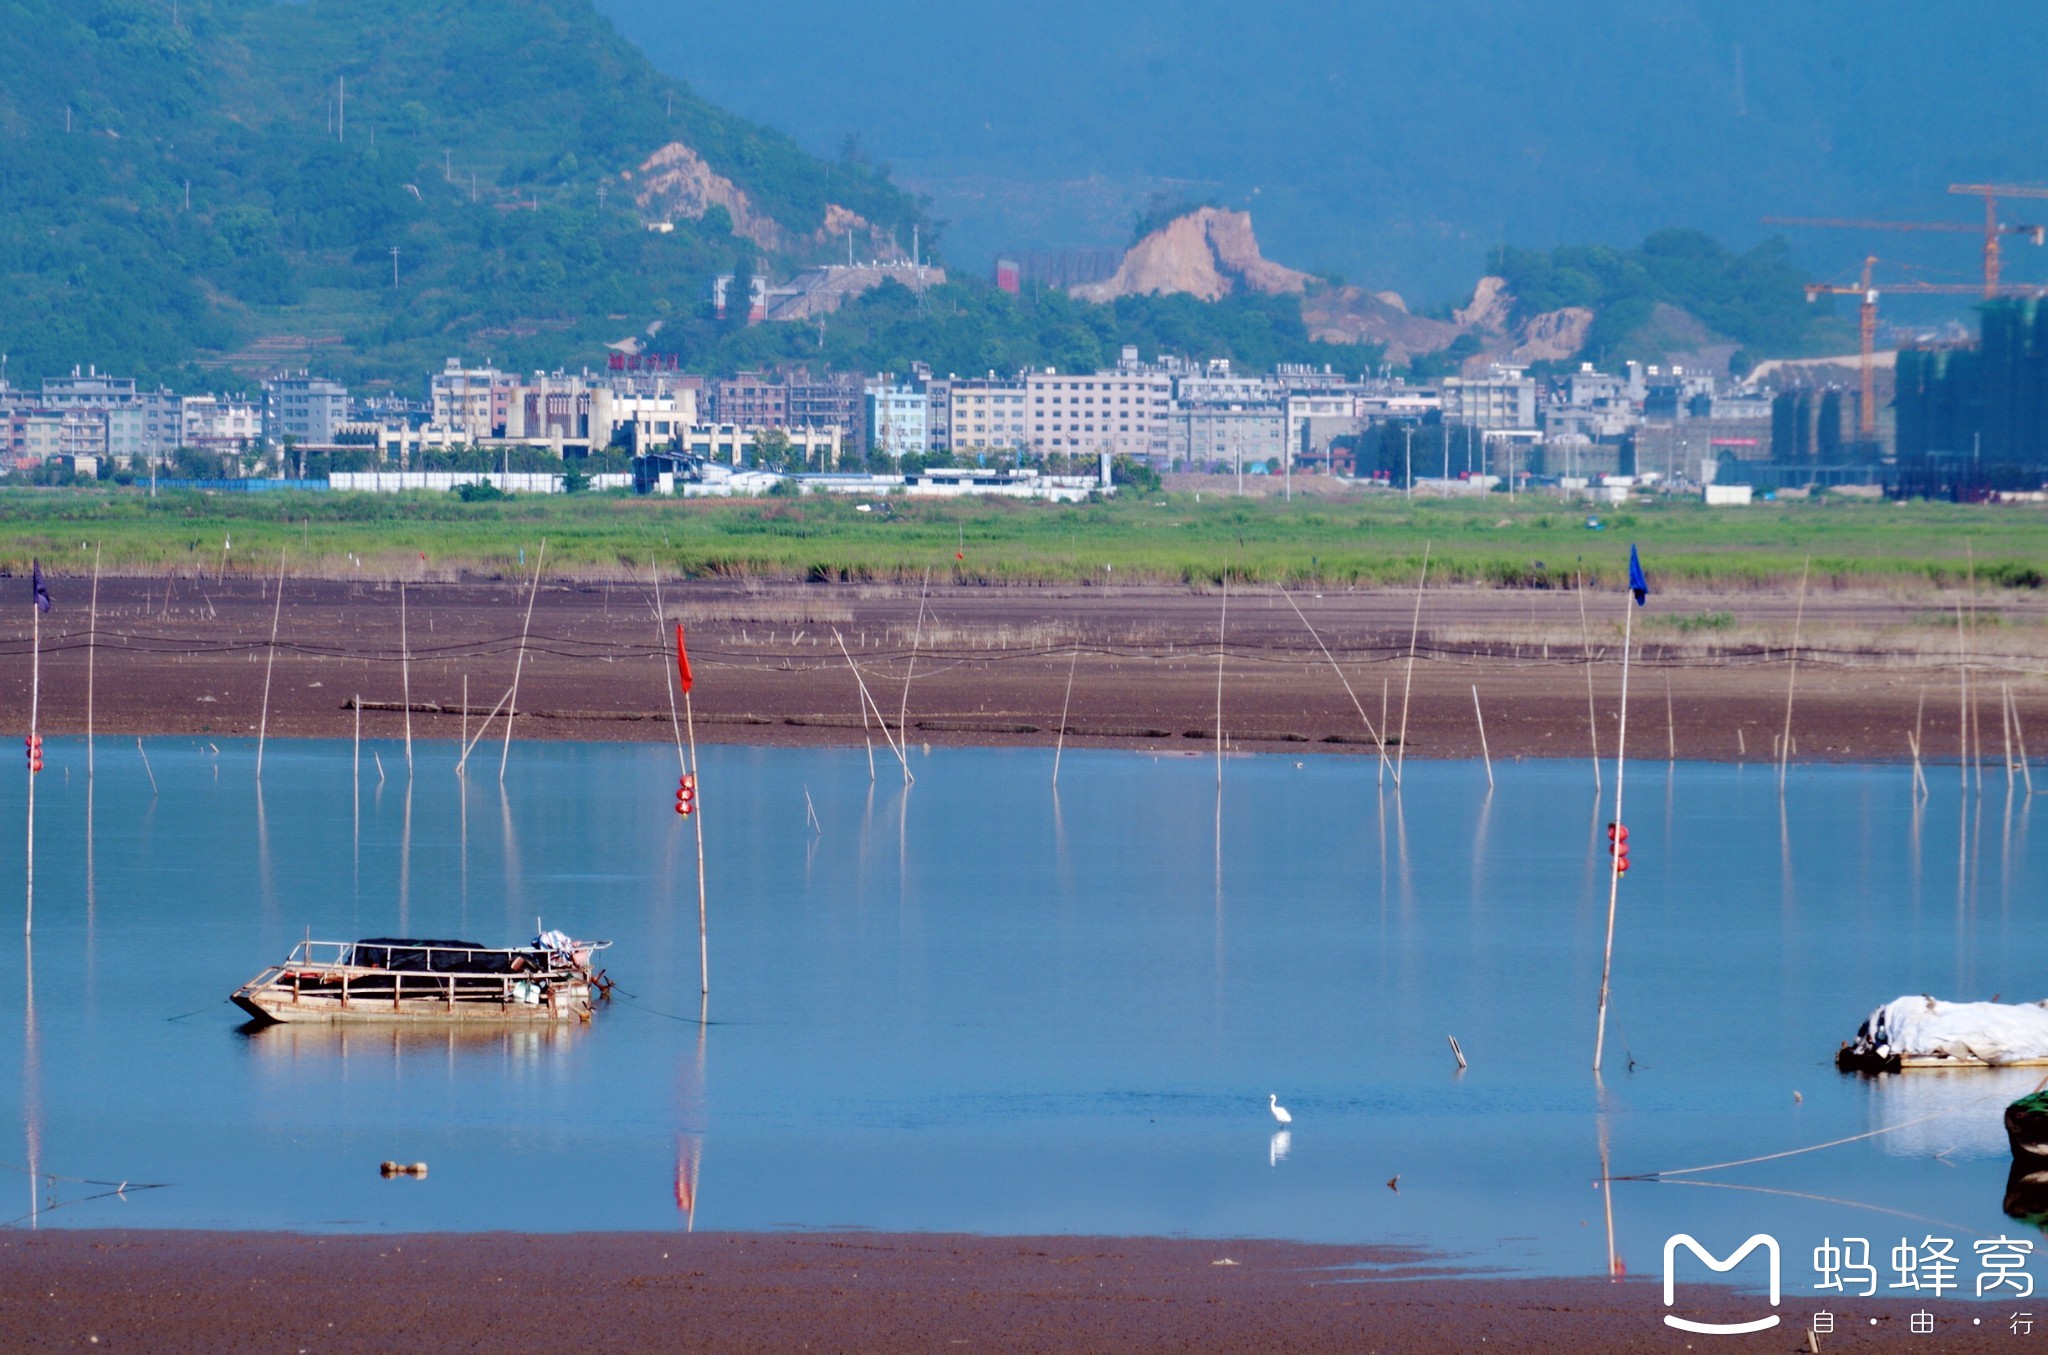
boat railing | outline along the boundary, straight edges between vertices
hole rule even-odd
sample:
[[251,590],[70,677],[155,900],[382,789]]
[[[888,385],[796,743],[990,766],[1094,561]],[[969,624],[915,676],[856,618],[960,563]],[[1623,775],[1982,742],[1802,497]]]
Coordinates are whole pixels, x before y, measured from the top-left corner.
[[[297,1006],[309,1001],[337,1003],[344,1011],[361,1004],[388,1004],[395,1009],[423,1002],[468,1008],[481,1004],[502,1008],[545,1006],[552,1011],[571,995],[587,1001],[588,970],[561,964],[547,952],[529,948],[481,948],[308,940],[295,944],[286,962],[269,968],[246,985],[251,990],[268,990]],[[360,963],[364,949],[388,960],[394,952],[405,957],[402,966]],[[503,969],[471,967],[478,956],[507,956]],[[465,967],[437,968],[435,956],[461,957]]]
[[[284,966],[355,970],[366,973],[457,974],[466,977],[492,977],[495,970],[437,964],[436,957],[461,957],[461,961],[472,965],[477,956],[507,956],[505,968],[508,973],[534,975],[563,969],[548,952],[537,947],[454,947],[378,941],[325,941],[308,939],[295,944]],[[400,954],[413,963],[398,965],[387,963],[363,963],[359,952],[367,950],[386,958]]]

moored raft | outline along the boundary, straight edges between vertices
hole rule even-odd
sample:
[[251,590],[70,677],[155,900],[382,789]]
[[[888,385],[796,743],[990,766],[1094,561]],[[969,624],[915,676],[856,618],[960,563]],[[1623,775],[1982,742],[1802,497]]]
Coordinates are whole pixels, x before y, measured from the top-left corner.
[[284,963],[267,968],[232,994],[232,1000],[260,1022],[519,1021],[589,1020],[594,998],[609,991],[609,980],[591,965],[594,954],[611,943],[577,941],[558,931],[544,931],[527,947],[492,948],[461,940],[379,937],[343,942],[306,940],[296,945]]
[[1845,1071],[1886,1072],[1938,1068],[2048,1067],[2048,1003],[1947,1002],[1924,995],[1909,995],[1880,1006],[1865,1019],[1853,1041],[1844,1042],[1836,1056],[1837,1067]]

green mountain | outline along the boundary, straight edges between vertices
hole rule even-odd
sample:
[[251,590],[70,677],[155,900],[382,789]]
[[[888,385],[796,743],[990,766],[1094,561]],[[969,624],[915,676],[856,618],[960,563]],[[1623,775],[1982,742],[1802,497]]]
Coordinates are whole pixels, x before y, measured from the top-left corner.
[[255,373],[279,365],[311,365],[360,381],[411,385],[446,353],[486,354],[517,369],[593,360],[600,345],[701,306],[714,273],[748,273],[758,258],[784,268],[844,249],[847,228],[867,235],[862,252],[879,251],[921,222],[919,204],[855,157],[834,165],[805,154],[786,136],[724,113],[654,69],[583,0],[84,0],[0,0],[0,191],[10,228],[0,243],[0,342],[16,379],[88,362],[153,378],[209,379],[195,368]]

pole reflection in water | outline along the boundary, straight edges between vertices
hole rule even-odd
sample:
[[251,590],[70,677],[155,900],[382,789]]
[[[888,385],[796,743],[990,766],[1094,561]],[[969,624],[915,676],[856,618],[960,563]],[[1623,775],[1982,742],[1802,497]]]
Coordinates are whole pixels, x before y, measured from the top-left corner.
[[708,1030],[708,992],[701,995],[693,1060],[681,1081],[679,1115],[683,1128],[676,1136],[675,1200],[678,1210],[685,1215],[686,1232],[694,1232],[705,1132],[708,1120],[706,1061]]
[[410,870],[413,804],[413,778],[409,775],[405,789],[400,851],[398,890],[398,910],[400,935],[410,935]]
[[84,893],[85,899],[86,990],[88,1006],[92,1004],[96,987],[97,931],[97,895],[94,853],[94,806],[95,778],[89,773],[86,780],[85,849]]
[[40,1173],[43,1126],[42,1120],[40,1055],[35,1003],[33,938],[25,935],[23,955],[24,988],[22,1096],[25,1150],[30,1205],[28,1219],[32,1229],[40,1225]]
[[530,914],[524,906],[525,900],[522,886],[521,861],[509,797],[503,778],[498,782],[498,794],[500,802],[503,861],[504,908],[506,920],[516,931]]
[[1625,1267],[1617,1249],[1612,1193],[1614,1183],[1611,1172],[1610,1141],[1610,1115],[1607,1089],[1597,1070],[1594,1077],[1596,1101],[1596,1129],[1600,1167],[1598,1186],[1602,1195],[1606,1240],[1606,1272],[1611,1279],[1619,1279],[1625,1276]]
[[[264,789],[259,776],[253,786],[257,835],[259,888],[266,912],[274,918],[278,900],[269,840]],[[153,797],[150,813],[154,814],[155,802]]]

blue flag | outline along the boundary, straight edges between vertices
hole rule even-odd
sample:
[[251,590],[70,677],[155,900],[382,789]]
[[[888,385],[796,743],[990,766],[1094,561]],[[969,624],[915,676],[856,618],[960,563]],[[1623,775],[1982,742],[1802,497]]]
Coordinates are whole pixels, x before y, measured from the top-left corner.
[[47,613],[51,610],[51,599],[45,583],[39,560],[33,561],[32,574],[33,603],[38,612]]
[[1629,566],[1629,587],[1638,606],[1645,605],[1647,595],[1651,591],[1641,565],[1636,547],[1632,543]]

